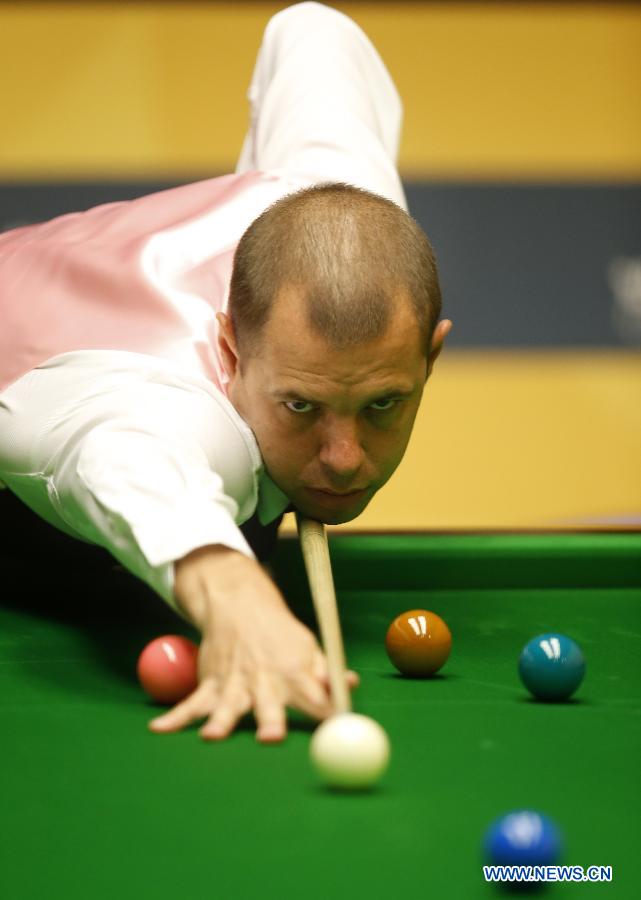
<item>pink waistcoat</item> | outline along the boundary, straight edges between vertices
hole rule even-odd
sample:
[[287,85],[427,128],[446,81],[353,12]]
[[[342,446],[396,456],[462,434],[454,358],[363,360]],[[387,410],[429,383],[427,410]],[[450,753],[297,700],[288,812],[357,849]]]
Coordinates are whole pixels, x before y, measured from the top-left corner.
[[284,195],[311,183],[310,179],[289,178],[276,173],[250,172],[211,179],[145,196],[132,201],[112,203],[0,234],[0,391],[33,368],[61,353],[92,349],[129,351],[163,357],[195,367],[226,394],[226,376],[218,353],[216,312],[225,310],[235,248],[243,232],[262,211]]

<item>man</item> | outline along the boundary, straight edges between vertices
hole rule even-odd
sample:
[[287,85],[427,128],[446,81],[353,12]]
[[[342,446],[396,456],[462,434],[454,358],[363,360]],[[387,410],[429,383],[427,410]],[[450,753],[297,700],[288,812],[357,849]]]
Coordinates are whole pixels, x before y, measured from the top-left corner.
[[260,742],[277,742],[285,738],[287,705],[320,720],[331,714],[326,662],[314,636],[296,619],[257,560],[288,506],[328,523],[346,522],[359,514],[402,459],[426,380],[452,323],[440,320],[440,294],[433,254],[425,236],[408,214],[395,165],[401,114],[397,93],[381,60],[364,34],[346,16],[315,3],[303,3],[280,12],[268,24],[250,89],[252,120],[236,174],[69,216],[0,235],[0,477],[9,490],[50,523],[73,536],[103,546],[201,631],[200,685],[192,695],[150,725],[156,731],[174,731],[204,717],[201,737],[219,740],[232,732],[240,717],[253,710]]

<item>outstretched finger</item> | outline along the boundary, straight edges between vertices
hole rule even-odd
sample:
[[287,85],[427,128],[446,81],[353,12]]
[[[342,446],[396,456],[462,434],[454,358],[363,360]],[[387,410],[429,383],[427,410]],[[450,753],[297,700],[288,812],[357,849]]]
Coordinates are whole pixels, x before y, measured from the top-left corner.
[[204,739],[213,741],[225,739],[235,728],[241,718],[251,711],[252,705],[251,697],[245,689],[231,682],[221,696],[216,708],[199,731],[200,736]]
[[155,718],[148,723],[148,728],[157,733],[170,733],[178,731],[198,720],[210,714],[215,705],[218,692],[215,682],[210,679],[204,679],[196,690],[169,711]]
[[[319,652],[315,660],[314,669],[315,674],[321,681],[328,693],[330,689],[330,684],[328,668],[326,658]],[[345,676],[347,686],[351,689],[357,688],[360,684],[360,676],[354,670],[346,670]]]
[[286,714],[285,705],[282,698],[268,678],[264,677],[257,680],[254,690],[254,714],[257,726],[256,739],[262,743],[278,743],[283,741],[287,734]]
[[322,720],[332,715],[333,709],[330,695],[323,681],[313,674],[302,674],[292,688],[291,695],[288,700],[288,705],[304,713],[315,720]]
[[350,689],[356,689],[360,684],[360,678],[359,674],[352,670],[347,670],[346,675],[347,684]]

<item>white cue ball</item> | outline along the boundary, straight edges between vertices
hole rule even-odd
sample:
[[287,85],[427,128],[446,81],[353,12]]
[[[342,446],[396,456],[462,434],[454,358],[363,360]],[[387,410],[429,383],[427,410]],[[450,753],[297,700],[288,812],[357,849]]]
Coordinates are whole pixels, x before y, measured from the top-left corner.
[[363,789],[375,785],[387,768],[390,757],[390,742],[384,729],[373,719],[357,713],[342,713],[325,720],[314,732],[310,746],[310,756],[316,772],[328,786],[351,789]]

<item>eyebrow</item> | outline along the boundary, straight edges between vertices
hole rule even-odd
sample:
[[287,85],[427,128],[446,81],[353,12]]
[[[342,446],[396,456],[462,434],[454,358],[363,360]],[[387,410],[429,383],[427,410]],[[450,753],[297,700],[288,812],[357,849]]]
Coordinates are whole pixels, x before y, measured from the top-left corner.
[[[275,390],[270,392],[272,397],[279,400],[288,401],[302,401],[314,403],[318,405],[322,405],[324,401],[317,399],[312,396],[306,396],[294,390]],[[397,388],[383,390],[374,394],[368,402],[372,402],[379,400],[397,398],[404,398],[412,396],[415,389]]]

